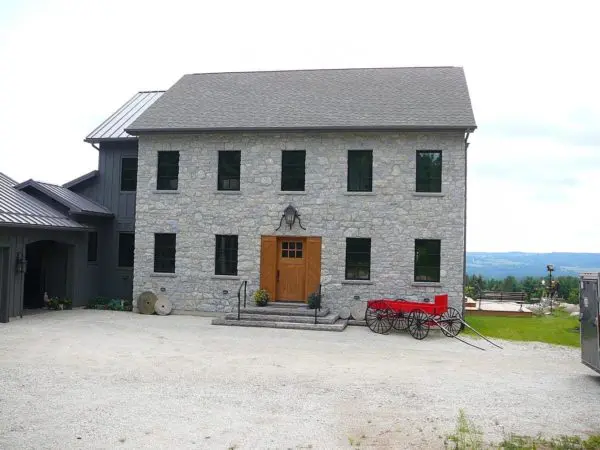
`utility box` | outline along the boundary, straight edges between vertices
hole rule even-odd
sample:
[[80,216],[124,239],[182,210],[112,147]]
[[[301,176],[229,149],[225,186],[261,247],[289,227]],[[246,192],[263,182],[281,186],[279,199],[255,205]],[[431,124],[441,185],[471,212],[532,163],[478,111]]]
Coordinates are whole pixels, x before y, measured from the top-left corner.
[[580,326],[581,348],[581,360],[583,364],[600,373],[600,333],[599,329],[600,307],[599,303],[600,297],[600,273],[584,273],[580,275]]

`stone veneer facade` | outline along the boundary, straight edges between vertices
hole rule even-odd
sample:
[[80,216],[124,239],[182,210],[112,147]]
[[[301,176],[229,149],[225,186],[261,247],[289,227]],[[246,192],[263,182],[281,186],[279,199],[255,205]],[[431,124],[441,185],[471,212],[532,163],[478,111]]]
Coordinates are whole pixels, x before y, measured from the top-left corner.
[[[452,306],[462,309],[465,231],[466,154],[463,131],[445,131],[441,132],[396,132],[212,133],[189,135],[153,135],[139,137],[138,179],[135,234],[134,299],[144,290],[165,294],[173,303],[175,313],[214,312],[232,311],[237,305],[236,293],[241,280],[248,280],[248,299],[259,286],[261,235],[322,236],[321,278],[323,289],[323,303],[334,310],[351,305],[359,299],[403,296],[418,299],[442,292],[448,292]],[[415,194],[416,150],[443,150],[442,194]],[[414,283],[414,243],[415,239],[441,239],[441,283]],[[371,237],[371,278],[369,282],[345,281],[345,237]],[[373,193],[347,193],[347,150],[373,149]],[[306,171],[305,192],[280,193],[281,160],[282,150],[306,150]],[[214,276],[215,234],[238,234],[238,277]],[[217,191],[218,150],[241,150],[241,190],[237,192]],[[162,150],[180,151],[179,191],[156,192],[157,152]],[[176,233],[176,274],[153,274],[154,233]],[[283,210],[290,203],[298,209],[306,232],[296,223],[291,231],[285,225],[276,233]]]

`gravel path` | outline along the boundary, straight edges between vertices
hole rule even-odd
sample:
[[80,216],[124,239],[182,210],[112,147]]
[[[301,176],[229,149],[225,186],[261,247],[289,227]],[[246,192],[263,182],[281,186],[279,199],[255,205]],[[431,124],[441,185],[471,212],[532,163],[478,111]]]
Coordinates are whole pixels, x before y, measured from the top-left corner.
[[0,326],[0,448],[64,449],[77,448],[238,448],[350,448],[351,442],[363,448],[443,448],[443,437],[454,428],[459,408],[484,429],[487,440],[499,440],[504,432],[551,435],[592,433],[600,430],[600,377],[579,362],[579,350],[534,343],[503,343],[505,349],[482,352],[436,334],[418,342],[405,334],[377,335],[362,327],[350,327],[343,333],[210,326],[210,318],[187,316],[143,316],[121,312],[74,310],[30,316]]

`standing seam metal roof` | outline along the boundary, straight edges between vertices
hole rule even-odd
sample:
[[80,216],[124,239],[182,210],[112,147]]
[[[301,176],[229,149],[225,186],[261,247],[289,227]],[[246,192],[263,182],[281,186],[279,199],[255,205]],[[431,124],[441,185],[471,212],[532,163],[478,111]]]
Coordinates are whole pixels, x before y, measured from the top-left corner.
[[125,132],[125,129],[159,98],[162,96],[165,91],[140,91],[103,122],[85,138],[85,142],[96,143],[97,142],[135,139],[137,138]]
[[76,230],[86,230],[90,228],[77,222],[23,192],[15,188],[16,182],[4,174],[0,172],[0,226],[14,226],[69,229]]
[[45,183],[33,180],[29,180],[14,187],[20,190],[31,187],[49,196],[69,208],[70,213],[90,214],[95,215],[113,216],[113,213],[105,207],[95,202],[64,187],[48,183]]

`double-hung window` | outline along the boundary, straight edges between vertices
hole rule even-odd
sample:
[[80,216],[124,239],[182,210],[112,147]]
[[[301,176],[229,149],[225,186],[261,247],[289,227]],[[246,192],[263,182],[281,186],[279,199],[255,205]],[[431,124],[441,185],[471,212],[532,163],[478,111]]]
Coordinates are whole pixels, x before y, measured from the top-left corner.
[[372,150],[348,150],[348,171],[347,188],[348,192],[372,192],[372,177],[373,155]]
[[172,233],[156,233],[154,236],[154,273],[175,273],[176,243],[176,234]]
[[228,275],[235,276],[238,272],[238,235],[216,235],[215,258],[215,275]]
[[218,190],[239,191],[240,189],[240,175],[241,151],[219,151],[218,156]]
[[414,282],[440,282],[441,245],[441,240],[423,239],[416,239],[415,244]]
[[282,160],[281,183],[281,191],[305,191],[305,164],[306,152],[303,150],[295,150],[293,151],[282,151]]
[[346,261],[345,276],[346,280],[370,280],[371,250],[371,238],[346,238]]
[[157,181],[157,190],[178,190],[179,161],[179,151],[159,151],[158,154]]
[[420,150],[416,152],[416,192],[433,193],[441,193],[442,177],[442,151],[426,151]]

